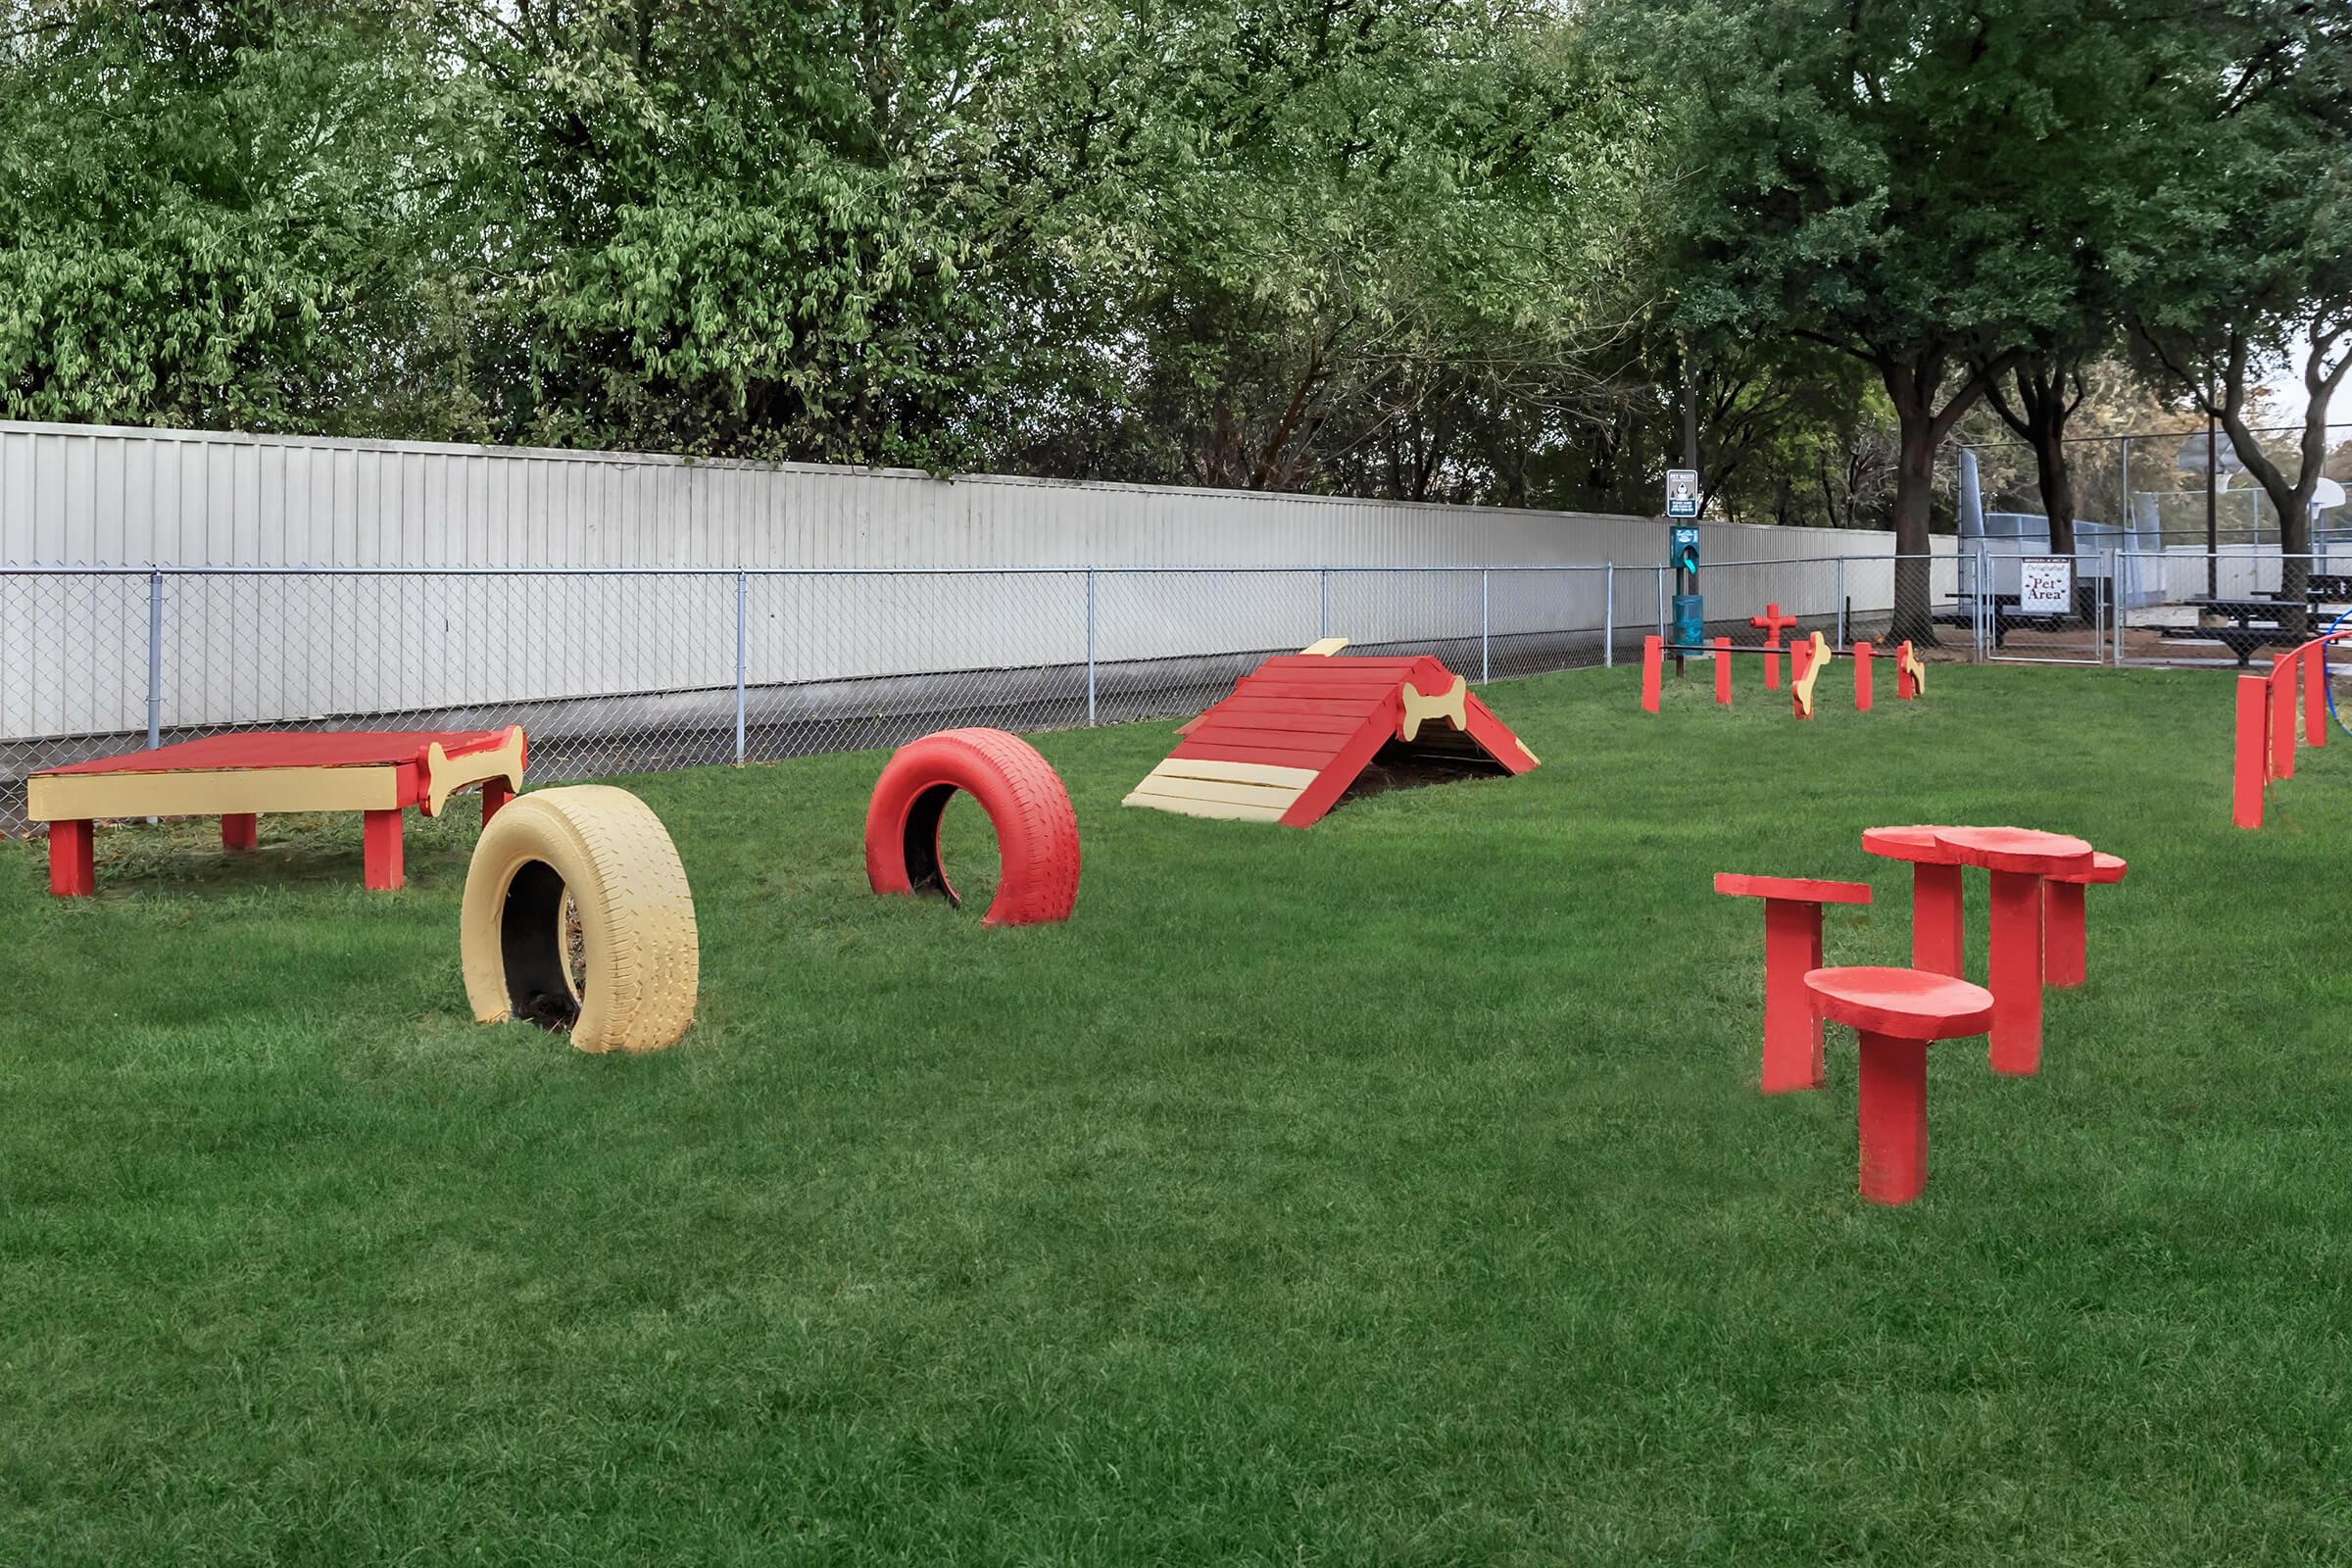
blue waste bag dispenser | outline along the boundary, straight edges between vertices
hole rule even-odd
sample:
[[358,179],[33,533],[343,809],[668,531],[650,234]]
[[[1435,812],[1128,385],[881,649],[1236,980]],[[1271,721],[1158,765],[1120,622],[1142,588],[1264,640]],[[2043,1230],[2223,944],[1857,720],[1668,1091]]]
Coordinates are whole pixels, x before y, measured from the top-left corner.
[[1681,524],[1672,527],[1670,563],[1676,573],[1676,591],[1673,596],[1673,619],[1670,642],[1678,649],[1702,650],[1705,645],[1705,621],[1702,597],[1698,591],[1698,571],[1700,563],[1699,530],[1695,525]]

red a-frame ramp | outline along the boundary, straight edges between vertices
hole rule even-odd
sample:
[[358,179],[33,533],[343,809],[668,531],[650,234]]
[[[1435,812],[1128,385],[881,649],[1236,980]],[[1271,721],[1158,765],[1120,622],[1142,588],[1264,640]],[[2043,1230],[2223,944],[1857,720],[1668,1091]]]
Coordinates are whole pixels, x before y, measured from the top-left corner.
[[1467,689],[1465,680],[1434,657],[1333,658],[1344,642],[1332,638],[1297,656],[1275,657],[1237,683],[1234,693],[1185,727],[1184,739],[1122,804],[1202,816],[1308,826],[1325,814],[1374,760],[1448,760],[1478,771],[1516,775],[1538,766],[1538,759]]

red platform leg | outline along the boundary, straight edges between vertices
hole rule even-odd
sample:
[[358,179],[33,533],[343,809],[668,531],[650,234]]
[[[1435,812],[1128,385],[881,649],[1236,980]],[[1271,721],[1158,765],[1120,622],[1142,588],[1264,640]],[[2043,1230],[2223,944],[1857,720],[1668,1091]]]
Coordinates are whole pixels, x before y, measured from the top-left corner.
[[1769,650],[1763,655],[1764,672],[1764,689],[1768,691],[1776,691],[1780,689],[1780,656],[1777,650]]
[[392,809],[365,811],[364,818],[365,886],[369,890],[397,890],[404,885],[402,810]]
[[1662,674],[1662,640],[1654,635],[1644,637],[1642,705],[1643,710],[1653,714],[1659,711],[1660,689]]
[[2042,1034],[2042,878],[2030,872],[1990,871],[1991,897],[1987,981],[1996,1004],[1990,1030],[1989,1061],[1994,1071],[2015,1076],[2037,1073]]
[[1765,1036],[1761,1086],[1764,1093],[1773,1094],[1818,1088],[1824,1083],[1822,1029],[1804,981],[1808,971],[1820,967],[1823,950],[1821,906],[1783,899],[1765,900],[1766,936]]
[[228,813],[220,817],[220,831],[223,850],[230,855],[252,852],[258,845],[258,813]]
[[502,779],[493,779],[484,783],[481,792],[481,820],[485,826],[502,807],[513,799],[514,791]]
[[58,897],[83,897],[95,895],[94,853],[94,824],[87,820],[59,820],[49,823],[49,857],[50,892]]
[[2272,772],[2275,777],[2288,780],[2294,776],[2296,741],[2296,654],[2279,654],[2275,658],[2270,698],[2272,728]]
[[2303,654],[2303,700],[2305,723],[2305,743],[2314,747],[2327,745],[2328,734],[2326,683],[2327,679],[2326,655],[2328,644],[2320,643],[2307,647]]
[[1912,966],[1918,970],[1965,978],[1965,937],[1962,867],[1957,864],[1914,863],[1912,945]]
[[1907,1203],[1920,1196],[1925,1184],[1927,1145],[1926,1089],[1927,1043],[1895,1038],[1864,1030],[1859,1032],[1858,1114],[1860,1154],[1859,1191],[1866,1200],[1887,1204]]
[[2267,741],[2269,682],[2263,677],[2249,674],[2238,677],[2235,716],[2233,774],[2233,825],[2243,829],[2259,829],[2263,823],[2265,782],[2267,771]]
[[2047,879],[2043,885],[2045,939],[2045,984],[2055,987],[2068,988],[2083,985],[2086,975],[2085,885]]
[[1713,640],[1716,663],[1715,678],[1715,700],[1719,705],[1730,706],[1732,699],[1732,675],[1730,652],[1731,645],[1729,637],[1718,637]]
[[1873,644],[1867,641],[1857,641],[1853,646],[1855,705],[1858,711],[1870,711],[1873,705]]

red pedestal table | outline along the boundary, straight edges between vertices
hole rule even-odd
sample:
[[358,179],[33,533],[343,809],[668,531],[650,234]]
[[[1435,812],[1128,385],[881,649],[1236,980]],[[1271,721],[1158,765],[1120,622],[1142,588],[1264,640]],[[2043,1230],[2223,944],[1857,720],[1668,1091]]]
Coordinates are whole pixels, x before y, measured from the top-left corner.
[[1823,954],[1821,906],[1825,904],[1871,904],[1872,888],[1860,883],[1718,873],[1714,881],[1715,892],[1730,896],[1762,898],[1765,902],[1766,977],[1762,1088],[1767,1095],[1821,1087],[1824,1080],[1820,1023],[1804,986],[1807,971],[1821,967]]
[[2043,914],[2045,929],[2045,984],[2054,987],[2078,987],[2086,979],[2086,942],[2085,890],[2088,885],[2121,883],[2128,869],[2126,860],[2111,855],[2096,852],[2089,870],[2045,877],[2043,884]]
[[2094,851],[2080,838],[2012,827],[1941,828],[1936,837],[1965,864],[1987,869],[1991,885],[1987,979],[1995,1004],[1988,1056],[1995,1072],[2027,1076],[2038,1070],[2042,1027],[2043,949],[2041,886],[2044,877],[2091,869]]
[[1933,1041],[1965,1038],[1984,1032],[1995,1016],[1996,1001],[1986,990],[1953,977],[1892,967],[1814,968],[1803,979],[1818,1016],[1855,1028],[1859,1036],[1858,1101],[1859,1191],[1866,1200],[1890,1204],[1908,1203],[1924,1191],[1927,1153],[1926,1078],[1927,1045]]
[[1861,835],[1865,853],[1913,864],[1912,964],[1915,969],[1965,978],[1962,870],[1958,855],[1938,842],[1936,835],[1946,830],[1934,824],[1873,828]]

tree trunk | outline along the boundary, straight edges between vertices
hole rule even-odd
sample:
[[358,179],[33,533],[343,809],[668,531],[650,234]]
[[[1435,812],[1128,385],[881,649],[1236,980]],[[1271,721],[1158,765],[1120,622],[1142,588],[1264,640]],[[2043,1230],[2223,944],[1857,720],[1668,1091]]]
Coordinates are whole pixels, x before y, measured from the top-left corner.
[[1932,617],[1932,564],[1929,558],[1936,437],[1933,418],[1923,400],[1898,400],[1899,451],[1894,508],[1895,537],[1894,608],[1888,641],[1933,646],[1938,643]]
[[2075,526],[2075,492],[2062,435],[2056,430],[2049,430],[2033,441],[2036,459],[2039,488],[2049,524],[2051,554],[2069,557],[2076,555]]

